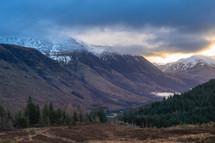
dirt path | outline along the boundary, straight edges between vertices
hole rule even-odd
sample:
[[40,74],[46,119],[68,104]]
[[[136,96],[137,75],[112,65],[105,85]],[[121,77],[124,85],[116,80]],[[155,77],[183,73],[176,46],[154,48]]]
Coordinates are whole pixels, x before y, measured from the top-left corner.
[[[56,140],[61,142],[65,142],[74,143],[75,141],[71,139],[62,137],[57,137],[57,136],[52,134],[49,132],[50,128],[33,128],[29,129],[23,130],[29,133],[27,136],[21,137],[16,137],[15,140],[17,142],[32,142],[36,140],[41,140],[39,139],[43,140],[44,138],[52,140]],[[56,129],[63,129],[63,127],[59,128],[61,127],[56,127]],[[53,126],[52,128],[54,128]]]

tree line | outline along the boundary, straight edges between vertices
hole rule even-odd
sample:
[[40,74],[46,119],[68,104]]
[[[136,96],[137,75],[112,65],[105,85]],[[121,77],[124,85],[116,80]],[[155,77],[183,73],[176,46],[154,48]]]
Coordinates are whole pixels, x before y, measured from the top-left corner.
[[78,123],[103,123],[107,122],[107,118],[103,109],[103,108],[98,109],[100,110],[94,110],[90,112],[84,112],[79,105],[76,110],[72,113],[67,113],[61,109],[60,108],[54,109],[52,102],[48,105],[49,104],[45,104],[42,109],[41,109],[39,104],[37,104],[33,101],[31,97],[29,97],[27,101],[26,107],[25,107],[23,111],[16,112],[14,116],[13,116],[1,106],[0,107],[0,122],[1,122],[0,126],[0,130],[9,130],[13,128],[18,128],[16,129],[31,127],[42,127],[47,126],[64,125],[68,126],[75,125]]
[[167,127],[175,125],[184,124],[197,124],[213,122],[215,121],[215,80],[212,80],[196,87],[191,90],[184,93],[180,95],[176,94],[172,97],[170,97],[159,102],[152,103],[145,106],[132,109],[122,113],[118,117],[118,119],[123,122],[136,125],[142,127]]

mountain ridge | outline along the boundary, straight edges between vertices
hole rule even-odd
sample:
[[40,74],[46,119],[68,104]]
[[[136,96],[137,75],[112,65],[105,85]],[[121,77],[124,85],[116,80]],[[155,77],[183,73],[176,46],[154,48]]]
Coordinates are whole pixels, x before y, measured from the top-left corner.
[[160,69],[164,72],[170,72],[170,73],[178,71],[185,71],[190,69],[198,65],[204,66],[206,65],[215,67],[215,59],[212,58],[212,57],[200,55],[194,55],[196,56],[192,56],[188,58],[184,58],[177,61],[173,63],[168,63],[164,65],[157,65],[159,68]]
[[165,73],[181,78],[185,77],[196,81],[198,83],[195,85],[201,84],[210,80],[211,79],[215,78],[215,61],[214,57],[205,56],[199,55],[195,56],[192,56],[188,58],[182,59],[176,62],[167,64],[165,65],[156,65],[159,69]]
[[23,106],[23,102],[27,99],[28,96],[32,96],[37,102],[43,104],[48,102],[52,102],[58,106],[64,108],[67,106],[74,106],[81,105],[85,108],[90,109],[94,109],[100,107],[110,110],[120,109],[132,106],[144,104],[152,101],[162,99],[151,94],[152,91],[163,92],[173,92],[186,90],[193,86],[192,82],[189,84],[183,80],[166,75],[141,56],[119,55],[115,54],[98,56],[88,52],[71,52],[65,54],[73,59],[66,64],[54,60],[32,48],[27,48],[14,45],[0,44],[0,72],[1,80],[0,89],[1,102],[4,107],[19,109]]
[[5,44],[12,44],[21,46],[25,47],[34,48],[38,50],[42,53],[46,55],[55,60],[62,61],[66,63],[68,63],[71,59],[68,57],[63,57],[60,55],[65,53],[72,52],[88,52],[92,53],[96,55],[99,55],[103,53],[107,52],[111,53],[112,51],[111,47],[100,46],[92,45],[87,44],[81,41],[77,40],[73,38],[56,38],[52,39],[48,38],[40,38],[42,39],[31,37],[0,37],[0,43]]

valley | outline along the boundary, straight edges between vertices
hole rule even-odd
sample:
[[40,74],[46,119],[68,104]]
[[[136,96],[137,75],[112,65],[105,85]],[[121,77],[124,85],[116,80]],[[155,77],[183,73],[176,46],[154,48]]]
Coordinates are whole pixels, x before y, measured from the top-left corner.
[[[140,56],[122,55],[111,53],[105,53],[97,55],[88,51],[65,51],[54,53],[50,57],[54,56],[63,59],[69,58],[70,60],[65,63],[65,61],[57,61],[48,57],[48,53],[44,55],[35,49],[6,44],[1,44],[0,63],[1,63],[0,74],[1,78],[0,83],[0,87],[1,105],[7,109],[16,109],[16,111],[23,108],[23,104],[27,99],[30,96],[42,105],[47,102],[51,102],[60,107],[65,109],[70,106],[77,106],[79,105],[87,109],[95,109],[102,107],[108,110],[116,110],[130,107],[138,105],[142,105],[162,98],[152,94],[152,92],[182,92],[195,86],[196,82],[185,78],[179,78],[165,74],[144,58]],[[49,46],[45,51],[52,51]]]
[[0,0],[0,143],[215,143],[215,15],[215,0],[209,0],[44,0]]

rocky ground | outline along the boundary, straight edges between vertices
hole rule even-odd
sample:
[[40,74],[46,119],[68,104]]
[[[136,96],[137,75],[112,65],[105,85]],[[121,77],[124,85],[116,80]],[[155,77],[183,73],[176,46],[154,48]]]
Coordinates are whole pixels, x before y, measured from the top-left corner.
[[26,143],[71,143],[75,142],[98,143],[114,143],[112,142],[122,143],[126,142],[127,143],[133,142],[140,143],[138,142],[155,143],[167,142],[169,143],[188,142],[207,143],[211,143],[215,142],[215,122],[210,124],[196,125],[185,125],[159,129],[145,128],[144,129],[125,126],[120,126],[108,124],[98,124],[80,125],[72,126],[71,128],[67,127],[60,127],[38,128],[30,128],[22,130],[18,130],[6,132],[0,132],[0,143],[11,143],[15,142]]

